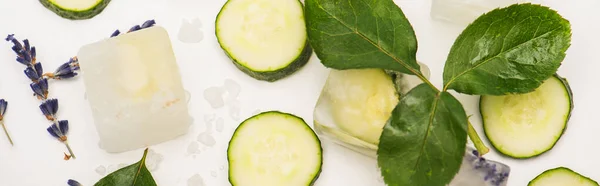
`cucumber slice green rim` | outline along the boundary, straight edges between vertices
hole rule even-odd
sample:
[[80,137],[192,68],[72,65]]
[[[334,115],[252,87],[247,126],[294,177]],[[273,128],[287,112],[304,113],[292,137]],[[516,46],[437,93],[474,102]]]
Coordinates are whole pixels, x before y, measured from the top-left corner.
[[295,115],[278,111],[267,111],[251,117],[243,121],[236,129],[228,145],[227,156],[229,167],[229,182],[234,186],[279,186],[283,185],[288,186],[310,186],[314,184],[320,175],[322,164],[322,149],[320,140],[312,129],[306,123],[303,119]]
[[72,20],[79,20],[90,19],[101,13],[108,5],[112,0],[38,0],[43,6],[61,17]]
[[525,94],[501,96],[481,96],[480,101],[480,110],[484,131],[486,136],[494,148],[504,155],[510,157],[518,159],[525,159],[538,156],[552,149],[566,131],[567,125],[574,107],[573,100],[573,94],[567,80],[556,74],[545,81],[539,88],[532,92]]
[[564,167],[559,167],[550,169],[543,172],[537,176],[532,180],[528,184],[528,186],[599,186],[598,182],[595,181],[590,178],[580,174],[568,168]]
[[312,54],[312,49],[309,44],[304,17],[304,5],[298,0],[229,0],[224,4],[216,18],[215,25],[215,34],[220,46],[236,67],[240,70],[254,79],[272,82],[282,79],[294,73],[307,64]]

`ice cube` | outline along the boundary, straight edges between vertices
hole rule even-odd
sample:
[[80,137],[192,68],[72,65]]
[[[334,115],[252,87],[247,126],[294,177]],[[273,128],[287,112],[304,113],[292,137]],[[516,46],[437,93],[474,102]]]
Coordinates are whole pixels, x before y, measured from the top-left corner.
[[540,4],[543,0],[432,0],[431,15],[434,19],[442,20],[454,23],[465,26],[472,22],[477,18],[483,14],[492,10],[496,8],[500,8],[508,6],[513,4],[520,3],[525,3],[527,2],[535,4]]
[[78,55],[88,99],[92,112],[93,119],[104,151],[115,153],[132,150],[171,140],[188,132],[188,128],[191,123],[191,118],[188,112],[186,97],[178,67],[167,31],[163,27],[155,26],[104,40],[84,46],[80,50]]

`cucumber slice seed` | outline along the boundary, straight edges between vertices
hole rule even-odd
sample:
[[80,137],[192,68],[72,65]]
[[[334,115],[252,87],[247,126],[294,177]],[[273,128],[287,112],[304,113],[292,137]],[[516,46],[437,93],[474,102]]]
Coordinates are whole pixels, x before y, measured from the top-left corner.
[[58,15],[64,18],[74,20],[78,20],[89,19],[94,17],[102,12],[112,0],[39,0],[40,3],[46,8]]
[[480,110],[482,117],[485,134],[490,141],[493,147],[503,154],[515,158],[523,159],[537,156],[552,149],[564,132],[571,114],[573,103],[572,92],[566,80],[557,75],[548,79],[538,88],[532,92],[524,94],[500,96],[481,96],[480,101]]
[[303,119],[294,115],[277,111],[269,111],[258,114],[247,119],[240,124],[234,133],[228,146],[229,178],[230,183],[235,186],[309,186],[313,184],[319,176],[321,172],[322,160],[322,149],[320,140],[314,132],[306,123]]
[[237,68],[255,79],[273,82],[290,75],[298,70],[306,64],[312,54],[312,50],[309,45],[304,19],[303,4],[297,0],[229,0],[221,9],[216,19],[215,32],[218,41],[221,47],[233,62]]
[[570,169],[565,167],[558,167],[556,168],[547,170],[542,173],[529,182],[527,186],[600,186],[597,182]]

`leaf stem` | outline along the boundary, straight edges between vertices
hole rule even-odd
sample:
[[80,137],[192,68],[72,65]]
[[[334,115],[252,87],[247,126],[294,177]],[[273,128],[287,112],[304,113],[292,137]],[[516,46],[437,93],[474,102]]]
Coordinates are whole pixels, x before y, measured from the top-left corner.
[[470,122],[468,122],[468,135],[474,144],[474,145],[478,152],[479,156],[482,156],[488,153],[489,152],[489,148],[484,145],[486,144],[484,144],[479,136]]
[[3,120],[0,120],[0,124],[2,127],[4,131],[4,132],[6,135],[11,145],[14,146],[14,144],[8,132],[7,128],[6,128]]
[[[468,130],[467,132],[469,137],[473,142],[476,148],[479,153],[479,156],[483,156],[485,154],[489,152],[489,148],[484,144],[479,136],[470,122],[470,121],[467,120]],[[406,65],[403,63],[401,63],[403,66],[414,74],[425,83],[427,84],[439,94],[440,90],[431,83],[421,72],[414,69],[408,65]],[[447,87],[446,85],[442,91],[445,92]]]

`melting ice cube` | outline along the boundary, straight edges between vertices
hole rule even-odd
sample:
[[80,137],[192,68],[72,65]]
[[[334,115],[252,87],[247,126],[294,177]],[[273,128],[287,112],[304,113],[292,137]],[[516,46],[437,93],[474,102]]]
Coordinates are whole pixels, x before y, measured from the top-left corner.
[[472,22],[477,18],[485,13],[490,11],[496,8],[500,8],[508,6],[513,4],[520,3],[527,3],[540,4],[543,0],[433,0],[431,10],[431,16],[436,19],[443,20],[455,23],[461,25],[465,26]]
[[157,26],[125,34],[87,45],[81,48],[78,55],[89,103],[92,108],[93,119],[103,148],[108,152],[123,152],[167,141],[187,133],[191,120],[186,103],[186,96],[183,88],[179,71],[168,34],[164,28]]

